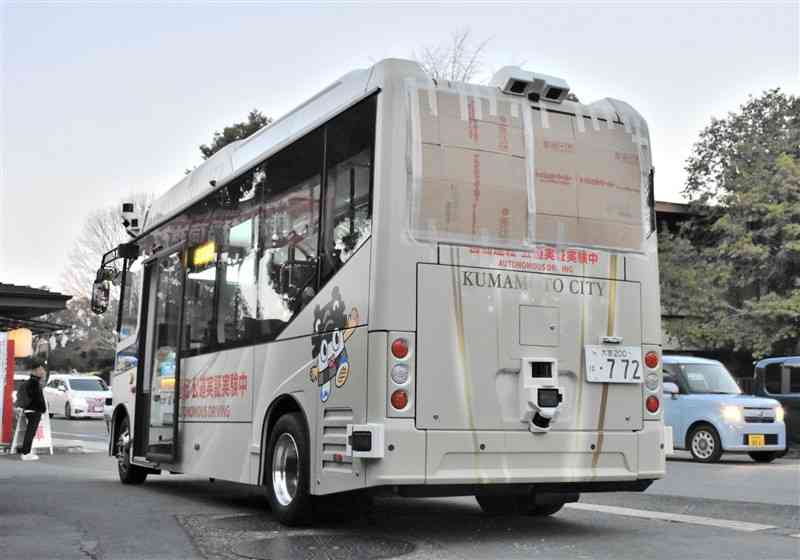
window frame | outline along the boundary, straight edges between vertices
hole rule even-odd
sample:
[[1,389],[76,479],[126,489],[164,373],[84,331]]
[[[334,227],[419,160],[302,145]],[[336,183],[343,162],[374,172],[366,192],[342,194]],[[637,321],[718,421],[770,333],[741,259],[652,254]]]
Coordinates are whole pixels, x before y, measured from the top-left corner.
[[[370,164],[368,198],[368,210],[370,218],[374,221],[375,166],[378,125],[379,97],[380,89],[376,88],[328,117],[324,122],[306,131],[267,156],[256,160],[243,171],[224,184],[214,189],[153,229],[144,232],[137,242],[142,241],[185,216],[196,206],[219,196],[223,190],[229,188],[253,173],[257,168],[314,133],[322,133],[322,150],[320,154],[320,196],[318,212],[319,217],[315,276],[313,285],[316,296],[347,263],[345,262],[324,280],[322,274],[322,258],[324,247],[332,233],[327,231],[333,223],[333,216],[328,215],[328,179],[327,175],[328,129],[340,116],[365,103],[373,103],[370,142]],[[290,318],[279,332],[273,335],[245,337],[232,342],[220,343],[214,331],[210,345],[198,350],[184,348],[182,331],[180,336],[179,359],[276,341],[308,304],[308,302]],[[191,227],[187,227],[183,240],[156,251],[141,262],[142,270],[147,263],[168,250],[173,250],[181,244],[184,258],[188,258],[189,251],[198,244],[190,241]],[[218,326],[220,314],[221,250],[217,250],[214,262],[216,267],[214,292],[213,323]],[[137,337],[141,328],[144,296],[143,291],[140,295],[136,333],[127,338]],[[184,267],[183,285],[184,289],[181,323],[185,320],[186,288],[188,268]],[[361,250],[372,236],[372,229],[359,248],[348,258],[348,262]],[[122,318],[122,305],[120,308],[117,323],[118,333]],[[257,193],[259,206],[265,202],[263,193]],[[259,229],[263,227],[260,212],[256,214]],[[123,286],[130,266],[125,262]],[[335,201],[330,211],[335,211]],[[261,250],[258,244],[253,250]],[[262,279],[256,278],[258,284]]]

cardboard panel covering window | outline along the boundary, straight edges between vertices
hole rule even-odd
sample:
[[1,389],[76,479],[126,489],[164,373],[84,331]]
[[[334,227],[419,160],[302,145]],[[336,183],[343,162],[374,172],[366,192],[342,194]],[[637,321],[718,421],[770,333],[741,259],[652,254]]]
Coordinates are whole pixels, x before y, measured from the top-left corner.
[[[411,234],[418,240],[489,246],[517,247],[541,243],[586,246],[641,252],[647,221],[643,168],[650,169],[646,142],[634,142],[641,132],[633,126],[559,112],[545,111],[486,87],[462,91],[431,86],[409,88],[411,136]],[[578,106],[588,116],[589,108]],[[558,107],[565,112],[572,106]]]

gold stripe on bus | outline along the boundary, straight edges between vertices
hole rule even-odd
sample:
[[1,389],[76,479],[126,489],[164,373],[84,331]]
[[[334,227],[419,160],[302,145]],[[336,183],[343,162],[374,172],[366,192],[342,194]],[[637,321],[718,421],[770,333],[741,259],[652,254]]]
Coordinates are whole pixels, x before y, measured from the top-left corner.
[[[617,284],[616,279],[618,276],[618,255],[611,255],[609,269],[609,301],[607,323],[607,336],[615,336],[616,305],[617,299]],[[603,382],[602,387],[601,399],[598,422],[598,434],[596,446],[592,459],[592,468],[596,468],[604,441],[604,430],[607,408],[609,384]]]
[[473,441],[473,457],[474,471],[485,484],[489,479],[481,472],[478,459],[479,445],[477,430],[473,410],[472,378],[466,351],[464,324],[462,287],[459,280],[460,268],[460,260],[458,251],[451,247],[451,258],[455,265],[452,270],[453,297],[458,353],[460,359],[463,384],[463,402],[467,416],[468,425]]

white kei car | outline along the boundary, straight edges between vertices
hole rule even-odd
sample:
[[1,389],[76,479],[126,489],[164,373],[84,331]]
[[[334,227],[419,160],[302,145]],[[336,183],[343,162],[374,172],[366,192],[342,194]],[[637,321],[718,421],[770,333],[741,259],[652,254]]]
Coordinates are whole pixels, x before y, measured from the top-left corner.
[[111,404],[112,392],[101,378],[90,375],[68,374],[52,374],[43,390],[51,418],[55,414],[61,414],[68,419],[79,417],[103,419],[106,406]]

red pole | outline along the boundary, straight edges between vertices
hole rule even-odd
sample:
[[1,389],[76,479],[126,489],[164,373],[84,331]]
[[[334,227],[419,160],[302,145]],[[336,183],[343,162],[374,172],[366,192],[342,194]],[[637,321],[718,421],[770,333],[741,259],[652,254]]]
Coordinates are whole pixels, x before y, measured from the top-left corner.
[[6,372],[0,372],[0,375],[5,374],[6,378],[5,390],[2,396],[3,400],[3,417],[0,422],[2,426],[2,433],[0,433],[0,443],[11,445],[13,436],[12,432],[13,416],[14,412],[12,406],[12,393],[14,386],[14,340],[7,340],[7,349],[0,349],[0,351],[7,350],[7,368]]

